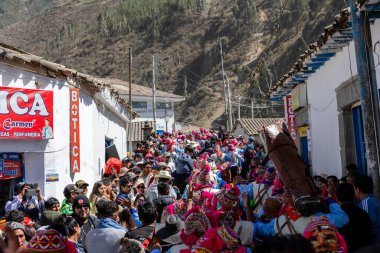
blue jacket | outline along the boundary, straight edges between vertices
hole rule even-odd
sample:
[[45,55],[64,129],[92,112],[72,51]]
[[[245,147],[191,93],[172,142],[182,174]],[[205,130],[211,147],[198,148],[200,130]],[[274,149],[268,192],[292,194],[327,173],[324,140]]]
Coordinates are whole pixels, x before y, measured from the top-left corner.
[[369,195],[359,203],[359,207],[361,208],[369,214],[372,226],[372,231],[373,239],[376,241],[380,241],[380,205],[378,200],[372,195]]
[[112,228],[122,230],[126,232],[129,230],[117,223],[117,222],[110,218],[100,218],[99,221],[100,221],[96,228]]
[[[324,216],[328,218],[328,220],[338,228],[340,228],[347,224],[349,221],[349,219],[347,215],[341,208],[337,203],[332,203],[329,205],[330,213],[328,213],[328,214],[320,212],[315,213],[314,216]],[[254,225],[254,232],[255,236],[267,237],[274,236],[275,236],[276,232],[275,234],[276,219],[272,219],[269,223],[257,222]]]
[[193,161],[191,157],[187,154],[181,154],[180,156],[176,158],[175,163],[176,167],[176,171],[173,174],[174,178],[177,175],[190,175],[191,171],[194,169],[193,165]]

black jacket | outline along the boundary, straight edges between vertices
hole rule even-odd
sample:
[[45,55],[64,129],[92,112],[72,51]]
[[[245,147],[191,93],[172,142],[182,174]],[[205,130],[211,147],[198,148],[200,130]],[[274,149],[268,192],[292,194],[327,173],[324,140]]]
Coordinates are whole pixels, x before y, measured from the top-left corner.
[[372,243],[371,226],[371,221],[369,215],[362,209],[353,203],[345,203],[341,205],[342,210],[348,215],[349,221],[346,225],[339,229],[339,231],[344,237],[348,248],[348,252],[354,252],[357,250],[367,246]]

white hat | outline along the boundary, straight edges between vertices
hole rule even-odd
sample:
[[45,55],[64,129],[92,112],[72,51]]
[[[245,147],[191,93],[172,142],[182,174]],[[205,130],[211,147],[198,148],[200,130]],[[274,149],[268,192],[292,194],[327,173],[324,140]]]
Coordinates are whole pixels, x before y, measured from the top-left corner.
[[137,186],[141,184],[145,184],[144,180],[142,178],[138,178],[133,187],[133,188],[137,188]]
[[158,178],[171,179],[173,179],[173,178],[167,170],[160,170],[159,173],[154,177]]

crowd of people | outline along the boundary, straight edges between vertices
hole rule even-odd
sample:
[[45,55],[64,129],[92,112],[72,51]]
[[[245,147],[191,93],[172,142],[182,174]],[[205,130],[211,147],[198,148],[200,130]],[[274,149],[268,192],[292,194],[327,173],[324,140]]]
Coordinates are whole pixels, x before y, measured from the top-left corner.
[[339,179],[333,175],[314,175],[313,185],[320,195],[319,201],[308,204],[304,198],[301,204],[294,192],[290,191],[263,144],[251,137],[247,141],[241,136],[233,136],[226,132],[201,129],[190,133],[151,134],[145,142],[137,144],[132,156],[122,159],[110,158],[105,165],[103,178],[91,186],[82,179],[66,186],[62,196],[43,196],[37,186],[35,197],[28,197],[29,184],[22,182],[15,186],[15,196],[5,204],[6,220],[1,229],[1,252],[49,252],[86,253],[168,252],[172,253],[203,252],[259,252],[376,252],[380,238],[380,202],[374,197],[372,178],[359,173],[355,165],[347,165],[347,176]]

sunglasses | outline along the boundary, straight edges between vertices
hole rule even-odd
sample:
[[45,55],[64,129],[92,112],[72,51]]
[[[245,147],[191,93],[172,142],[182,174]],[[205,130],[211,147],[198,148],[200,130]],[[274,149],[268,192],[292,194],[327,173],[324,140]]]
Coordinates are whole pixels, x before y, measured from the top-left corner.
[[145,189],[145,186],[141,185],[137,186],[138,189]]

